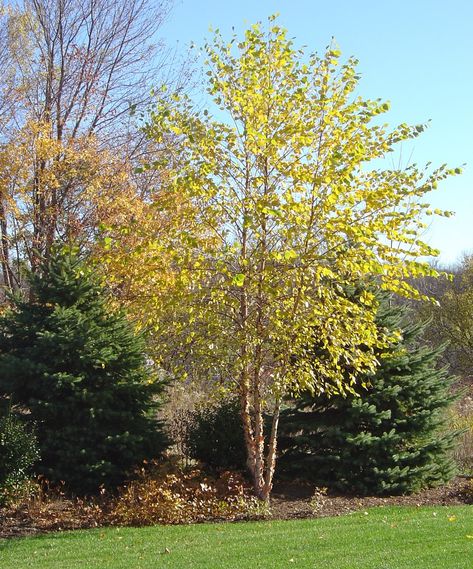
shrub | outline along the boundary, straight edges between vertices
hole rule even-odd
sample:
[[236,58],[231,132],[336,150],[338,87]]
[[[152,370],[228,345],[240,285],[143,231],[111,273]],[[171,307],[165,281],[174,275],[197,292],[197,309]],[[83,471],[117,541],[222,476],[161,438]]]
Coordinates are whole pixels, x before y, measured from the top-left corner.
[[188,466],[194,463],[189,453],[188,446],[189,433],[192,428],[196,408],[200,408],[204,401],[208,402],[210,395],[202,390],[201,386],[197,385],[195,381],[189,382],[174,381],[166,385],[165,394],[165,399],[160,413],[166,428],[167,433],[171,442],[169,451],[179,457]]
[[194,412],[187,437],[187,447],[190,457],[203,463],[213,469],[229,469],[246,470],[246,452],[238,400],[230,399],[209,406],[203,407]]
[[231,520],[255,518],[265,514],[265,505],[249,494],[248,486],[240,474],[226,471],[216,478],[206,476],[198,469],[191,470],[177,470],[173,472],[157,472],[150,474],[143,471],[140,479],[133,481],[123,488],[109,517],[113,524],[140,526],[158,524],[171,524],[188,523],[215,520]]
[[459,430],[460,432],[453,454],[455,460],[461,473],[468,475],[473,475],[473,411],[471,408],[467,410],[453,411],[450,415],[450,427],[453,429]]
[[10,394],[13,402],[27,409],[36,425],[41,457],[37,470],[53,483],[64,481],[69,489],[79,493],[95,492],[102,485],[113,487],[122,483],[128,474],[145,459],[151,459],[160,455],[167,443],[156,417],[156,409],[163,386],[146,361],[144,339],[136,334],[124,314],[110,309],[110,301],[91,270],[74,253],[56,251],[48,263],[43,264],[39,273],[31,277],[30,301],[15,300],[14,309],[0,318],[0,393]]
[[464,501],[469,504],[473,504],[473,479],[469,479],[467,483],[462,492],[461,491],[461,496]]
[[0,504],[4,504],[14,497],[17,492],[20,491],[23,484],[28,477],[29,470],[38,459],[39,455],[36,438],[32,430],[10,412],[0,418]]

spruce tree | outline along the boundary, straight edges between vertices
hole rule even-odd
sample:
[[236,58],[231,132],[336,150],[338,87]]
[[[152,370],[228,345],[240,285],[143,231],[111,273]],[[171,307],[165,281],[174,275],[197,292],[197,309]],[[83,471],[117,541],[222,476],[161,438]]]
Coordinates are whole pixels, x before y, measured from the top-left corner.
[[382,296],[376,324],[390,331],[400,331],[400,338],[378,353],[379,366],[373,377],[359,377],[359,384],[366,383],[366,388],[357,388],[358,393],[344,397],[305,394],[290,408],[283,413],[280,442],[281,451],[280,470],[283,474],[309,479],[322,486],[355,493],[384,495],[409,493],[447,481],[454,473],[454,464],[450,454],[455,434],[447,432],[445,424],[445,411],[453,399],[450,390],[452,380],[444,369],[439,369],[436,364],[443,348],[433,349],[421,342],[425,324],[412,322],[407,309],[392,304],[386,296]]
[[0,318],[0,392],[9,396],[13,404],[22,406],[35,424],[42,459],[37,470],[52,482],[64,481],[69,489],[78,492],[93,492],[100,486],[114,486],[122,482],[132,469],[144,460],[158,457],[167,444],[161,425],[156,419],[156,405],[163,387],[147,363],[143,338],[136,334],[124,314],[110,309],[110,300],[92,273],[75,253],[56,250],[39,274],[31,276],[30,300],[14,299],[14,308]]

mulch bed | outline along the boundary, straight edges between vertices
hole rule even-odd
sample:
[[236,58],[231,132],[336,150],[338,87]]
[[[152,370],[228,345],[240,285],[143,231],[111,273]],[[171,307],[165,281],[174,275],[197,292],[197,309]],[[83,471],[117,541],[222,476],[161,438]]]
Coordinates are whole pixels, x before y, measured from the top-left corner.
[[274,488],[271,504],[272,519],[291,519],[335,516],[344,515],[355,511],[378,506],[407,506],[464,505],[473,503],[473,481],[466,477],[457,477],[446,485],[422,491],[414,495],[381,497],[373,496],[353,496],[330,493],[325,494],[312,486],[304,483],[279,485]]
[[[408,496],[377,497],[371,496],[366,497],[342,495],[322,492],[312,485],[303,482],[279,484],[275,486],[271,501],[271,518],[284,520],[345,515],[352,512],[378,506],[399,506],[458,505],[473,504],[473,480],[465,477],[458,477],[446,485]],[[68,500],[58,500],[48,503],[44,503],[35,507],[25,506],[14,509],[0,509],[0,539],[36,535],[53,531],[90,528],[108,525],[106,517],[101,515],[98,508],[84,503],[76,504]]]
[[31,536],[54,531],[85,529],[106,525],[100,510],[88,505],[70,500],[56,498],[50,501],[34,504],[27,504],[14,508],[0,508],[0,539],[6,538]]

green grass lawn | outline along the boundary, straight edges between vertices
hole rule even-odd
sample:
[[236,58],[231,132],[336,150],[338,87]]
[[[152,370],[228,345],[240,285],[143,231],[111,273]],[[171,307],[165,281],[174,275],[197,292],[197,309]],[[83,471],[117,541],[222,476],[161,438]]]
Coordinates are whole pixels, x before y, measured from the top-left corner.
[[399,508],[377,508],[343,517],[311,520],[255,522],[143,528],[115,528],[57,533],[36,537],[0,541],[0,569],[34,569],[165,569],[169,568],[250,569],[256,568],[365,569],[473,569],[473,507],[461,507]]

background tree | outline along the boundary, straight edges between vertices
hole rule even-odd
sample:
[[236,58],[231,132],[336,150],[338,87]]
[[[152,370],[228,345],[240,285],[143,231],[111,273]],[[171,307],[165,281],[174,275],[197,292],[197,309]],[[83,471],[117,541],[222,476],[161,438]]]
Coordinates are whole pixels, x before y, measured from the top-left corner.
[[[4,284],[7,290],[17,290],[23,287],[24,271],[28,266],[28,261],[38,253],[33,246],[34,225],[31,220],[35,217],[35,198],[31,191],[31,171],[29,164],[31,157],[49,164],[38,176],[38,182],[45,188],[69,187],[77,196],[61,209],[61,222],[57,227],[56,235],[65,243],[80,239],[81,246],[90,248],[97,239],[99,223],[112,222],[124,208],[128,211],[133,197],[139,199],[130,177],[131,166],[122,161],[103,148],[94,136],[80,136],[62,143],[50,137],[50,124],[29,121],[0,148],[0,191],[5,197],[7,216],[4,220],[6,229],[2,243],[3,250],[2,263]],[[114,197],[115,207],[109,207]]]
[[[288,390],[310,387],[317,391],[321,378],[331,377],[333,390],[344,391],[362,370],[374,368],[374,347],[383,341],[375,324],[376,300],[368,291],[357,304],[339,292],[343,284],[377,274],[383,288],[408,296],[418,296],[405,277],[437,273],[419,258],[437,253],[420,240],[426,193],[451,172],[444,166],[432,173],[416,168],[383,170],[367,167],[367,163],[387,155],[396,143],[417,136],[424,127],[403,124],[391,131],[372,121],[389,108],[386,103],[353,97],[358,78],[353,58],[339,66],[339,51],[330,47],[322,57],[302,54],[271,17],[267,32],[256,25],[246,32],[244,39],[227,42],[217,34],[213,45],[207,45],[209,90],[223,123],[215,121],[207,110],[197,111],[190,101],[176,95],[176,103],[159,102],[149,116],[148,135],[179,158],[180,169],[171,169],[167,192],[193,204],[200,223],[213,238],[204,245],[194,233],[183,234],[174,261],[179,270],[183,294],[176,298],[168,319],[157,323],[157,352],[175,373],[186,358],[193,358],[195,374],[230,382],[239,396],[249,467],[258,497],[269,497],[275,465],[277,431],[281,401]],[[329,357],[314,363],[303,352],[314,328]],[[270,406],[273,422],[265,454],[263,412]],[[168,337],[168,329],[173,331],[172,349],[158,339]],[[347,378],[341,374],[341,359],[352,370]]]
[[6,135],[8,127],[13,116],[15,111],[15,107],[20,95],[17,88],[17,70],[12,59],[10,45],[16,39],[11,26],[11,10],[6,6],[4,2],[0,2],[0,71],[1,75],[0,90],[0,137],[2,138]]
[[472,326],[473,310],[473,257],[465,256],[457,265],[446,269],[450,276],[450,280],[443,280],[441,287],[432,287],[432,295],[438,303],[416,307],[420,319],[430,318],[431,321],[426,331],[428,339],[433,343],[441,341],[447,343],[447,347],[443,355],[443,361],[449,364],[453,372],[458,376],[466,379],[473,375],[473,330]]
[[[448,431],[446,411],[454,398],[450,390],[453,377],[447,377],[446,369],[436,365],[442,349],[431,349],[422,338],[426,326],[412,322],[412,313],[394,304],[385,295],[378,310],[376,321],[379,327],[401,333],[400,338],[378,352],[379,366],[374,375],[359,379],[359,384],[367,386],[345,396],[306,393],[282,414],[280,448],[282,454],[279,464],[284,475],[312,480],[319,485],[346,491],[364,494],[396,494],[409,493],[447,481],[456,471],[451,454],[455,433]],[[319,351],[315,345],[314,358]]]
[[39,275],[33,276],[31,281],[32,299],[27,302],[16,300],[14,309],[3,316],[0,322],[0,392],[11,397],[12,402],[28,410],[30,418],[36,423],[41,456],[39,471],[53,482],[65,481],[69,489],[82,492],[95,491],[100,485],[115,486],[143,460],[158,457],[166,446],[166,441],[155,415],[163,385],[146,361],[143,339],[136,335],[124,314],[110,311],[107,298],[91,272],[75,254],[56,251]]
[[424,304],[414,307],[419,319],[430,320],[425,332],[425,339],[435,346],[439,342],[444,342],[447,346],[441,356],[441,362],[449,367],[456,377],[455,388],[461,395],[450,415],[450,420],[453,427],[463,431],[454,450],[454,456],[461,473],[470,473],[473,465],[473,363],[472,355],[473,339],[472,319],[473,315],[473,260],[471,256],[465,256],[459,262],[444,269],[449,275],[450,279],[438,279],[436,286],[428,279],[422,279],[421,285],[436,299],[437,303]]
[[[30,146],[32,151],[21,159],[22,193],[16,193],[17,179],[4,170],[1,199],[2,262],[4,282],[10,290],[17,284],[19,260],[36,270],[43,257],[47,258],[55,240],[80,239],[98,229],[93,224],[96,212],[91,190],[98,187],[90,177],[80,175],[87,167],[87,156],[72,165],[67,161],[70,150],[86,147],[90,137],[101,162],[110,170],[110,150],[133,170],[133,162],[142,151],[138,149],[143,138],[129,112],[143,108],[150,99],[150,89],[157,82],[178,80],[179,70],[171,71],[171,54],[160,44],[156,45],[156,33],[170,10],[171,2],[166,0],[24,0],[1,10],[0,34],[6,41],[0,53],[0,69],[5,70],[0,91],[0,143],[11,143],[32,124],[41,131],[41,136],[31,134]],[[42,144],[56,152],[43,153]]]

